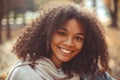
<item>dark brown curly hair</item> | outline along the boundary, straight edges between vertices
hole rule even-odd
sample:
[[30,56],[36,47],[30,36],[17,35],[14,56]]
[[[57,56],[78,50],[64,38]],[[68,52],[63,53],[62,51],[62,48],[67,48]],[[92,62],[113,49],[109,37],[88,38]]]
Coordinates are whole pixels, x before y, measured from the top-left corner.
[[105,38],[104,33],[101,28],[102,27],[103,27],[94,14],[85,8],[79,7],[78,5],[74,4],[66,4],[58,6],[57,6],[51,9],[47,12],[45,13],[41,16],[34,22],[29,27],[25,27],[25,29],[23,33],[18,39],[16,44],[13,49],[14,53],[17,54],[18,58],[25,60],[29,57],[29,58],[33,63],[34,66],[35,61],[41,58],[41,57],[45,57],[50,58],[52,54],[52,51],[50,47],[50,44],[53,33],[61,27],[61,25],[65,24],[68,20],[72,19],[76,19],[82,25],[85,32],[85,37],[83,47],[80,53],[71,60],[69,62],[63,63],[62,68],[65,73],[70,74],[72,70],[73,71],[79,74],[84,73],[94,72],[99,69],[100,70],[105,71],[109,69],[108,64],[108,51],[106,42]]

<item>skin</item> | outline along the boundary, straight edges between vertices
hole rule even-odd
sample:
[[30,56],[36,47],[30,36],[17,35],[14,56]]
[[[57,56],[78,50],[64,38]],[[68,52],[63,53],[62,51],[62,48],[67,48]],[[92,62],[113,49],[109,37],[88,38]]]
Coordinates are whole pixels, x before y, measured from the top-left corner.
[[51,48],[53,52],[51,59],[53,61],[57,68],[60,68],[62,64],[62,63],[70,61],[70,60],[78,54],[79,54],[80,50],[81,51],[84,41],[84,31],[81,24],[76,21],[78,20],[74,19],[71,19],[67,21],[66,24],[55,32],[54,32],[51,42]]

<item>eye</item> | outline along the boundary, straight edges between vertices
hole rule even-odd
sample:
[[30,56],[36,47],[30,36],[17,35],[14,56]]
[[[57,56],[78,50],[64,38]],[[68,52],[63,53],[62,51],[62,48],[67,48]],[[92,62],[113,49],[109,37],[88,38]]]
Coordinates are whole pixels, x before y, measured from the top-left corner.
[[77,41],[83,41],[83,37],[79,36],[76,36],[75,39]]
[[58,35],[62,36],[66,36],[67,35],[66,32],[62,31],[58,31],[58,33],[57,31]]

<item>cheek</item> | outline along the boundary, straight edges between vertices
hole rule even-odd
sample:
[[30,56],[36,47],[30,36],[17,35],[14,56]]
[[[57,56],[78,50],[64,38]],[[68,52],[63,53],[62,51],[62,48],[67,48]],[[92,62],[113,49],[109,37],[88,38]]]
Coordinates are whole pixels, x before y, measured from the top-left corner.
[[59,36],[55,34],[56,35],[53,35],[51,42],[57,44],[63,41],[64,39],[64,38]]
[[51,42],[51,43],[56,44],[58,44],[60,41],[60,39],[56,37],[53,37],[52,41]]
[[61,39],[59,37],[55,36],[54,36],[51,41],[51,45],[56,45],[60,43],[61,41]]
[[79,52],[80,50],[81,52],[81,50],[83,46],[83,42],[78,44],[77,42],[76,47]]

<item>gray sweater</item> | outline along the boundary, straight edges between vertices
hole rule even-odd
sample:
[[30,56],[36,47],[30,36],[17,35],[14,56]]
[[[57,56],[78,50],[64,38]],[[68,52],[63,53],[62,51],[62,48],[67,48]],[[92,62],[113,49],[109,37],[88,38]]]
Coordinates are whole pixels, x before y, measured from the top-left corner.
[[27,61],[24,62],[20,61],[19,61],[14,65],[13,66],[11,70],[8,75],[6,80],[116,80],[112,78],[107,72],[103,74],[99,73],[97,73],[93,76],[92,76],[89,74],[83,74],[80,76],[77,74],[73,72],[73,76],[69,76],[65,74],[64,73],[61,68],[59,69],[56,68],[56,67],[50,59],[46,58],[41,58],[40,60],[36,61],[35,67],[34,69],[30,66],[31,62]]

